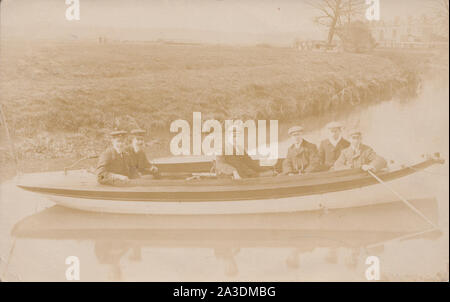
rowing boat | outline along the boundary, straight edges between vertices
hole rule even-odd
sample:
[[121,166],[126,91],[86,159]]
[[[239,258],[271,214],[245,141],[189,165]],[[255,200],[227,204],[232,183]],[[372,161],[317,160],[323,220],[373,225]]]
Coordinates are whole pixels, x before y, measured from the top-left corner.
[[[83,170],[75,170],[68,173],[60,172],[32,173],[20,176],[17,180],[17,186],[22,189],[47,196],[50,200],[65,207],[98,212],[138,214],[235,214],[307,211],[328,208],[345,208],[380,203],[386,200],[386,195],[378,196],[381,191],[385,191],[371,175],[359,169],[321,172],[304,175],[251,178],[238,180],[218,178],[194,179],[139,179],[122,186],[108,186],[97,184],[95,175]],[[437,157],[428,157],[413,165],[393,168],[378,173],[378,177],[386,182],[394,182],[407,179],[410,175],[443,161]]]

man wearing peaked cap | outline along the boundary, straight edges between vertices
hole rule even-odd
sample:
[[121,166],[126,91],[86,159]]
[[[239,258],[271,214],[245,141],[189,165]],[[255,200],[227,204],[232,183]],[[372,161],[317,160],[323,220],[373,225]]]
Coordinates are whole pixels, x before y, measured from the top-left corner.
[[292,136],[296,133],[303,133],[304,129],[302,126],[294,126],[288,129],[288,135],[290,136]]
[[294,126],[289,129],[288,133],[292,138],[295,142],[289,148],[286,158],[283,162],[283,174],[287,175],[291,175],[308,173],[318,171],[320,167],[320,163],[317,149],[316,145],[309,142],[304,139],[303,136],[304,129],[300,126]]
[[145,139],[146,131],[141,129],[135,129],[130,132],[131,136],[131,145],[128,150],[132,160],[132,167],[141,175],[148,175],[157,176],[158,172],[157,167],[151,164],[147,158],[144,149],[145,143]]
[[338,122],[335,121],[331,122],[326,125],[327,129],[333,129],[337,128],[342,129],[343,127],[341,123],[339,122]]
[[328,138],[323,140],[320,144],[319,149],[319,156],[321,164],[321,170],[326,171],[333,167],[334,164],[339,157],[342,151],[350,146],[350,144],[347,140],[342,137],[342,125],[338,122],[331,122],[326,126],[328,134]]
[[372,148],[362,143],[362,130],[354,128],[348,132],[350,140],[350,146],[342,151],[337,161],[335,162],[334,167],[335,170],[339,170],[352,169],[359,168],[365,171],[370,170],[375,172],[388,166],[386,160],[376,154]]
[[126,145],[127,131],[114,131],[109,134],[111,141],[111,146],[106,149],[101,155],[98,162],[96,171],[98,183],[111,185],[125,183],[131,178],[135,177],[136,174],[131,164],[131,157],[126,151]]
[[353,135],[358,136],[361,138],[362,136],[362,131],[358,128],[351,128],[348,132],[349,137],[352,137]]

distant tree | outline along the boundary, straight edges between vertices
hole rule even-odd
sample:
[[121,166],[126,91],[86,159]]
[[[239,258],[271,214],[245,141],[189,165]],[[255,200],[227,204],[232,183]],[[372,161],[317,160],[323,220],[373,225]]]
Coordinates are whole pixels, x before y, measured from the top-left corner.
[[319,15],[314,18],[315,23],[326,27],[328,30],[327,44],[331,45],[334,36],[336,32],[337,27],[339,27],[346,23],[351,23],[353,20],[353,18],[362,15],[366,3],[362,0],[310,0],[306,3],[310,6],[317,11]]
[[369,27],[368,24],[361,21],[354,21],[356,22],[347,23],[341,26],[336,29],[336,33],[341,40],[344,48],[344,50],[352,52],[364,52],[370,50],[374,48],[376,44]]

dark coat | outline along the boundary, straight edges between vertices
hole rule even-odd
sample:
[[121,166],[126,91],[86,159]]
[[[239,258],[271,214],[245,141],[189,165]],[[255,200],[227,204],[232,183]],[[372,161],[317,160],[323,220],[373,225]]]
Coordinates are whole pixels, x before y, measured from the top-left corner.
[[359,150],[355,152],[350,146],[342,151],[340,156],[334,165],[334,170],[340,170],[360,168],[364,165],[372,165],[375,169],[375,171],[385,168],[387,164],[386,160],[376,154],[373,149],[366,145],[361,144]]
[[[259,161],[252,159],[248,154],[246,150],[244,150],[244,155],[225,155],[217,156],[215,162],[215,169],[217,175],[224,175],[231,176],[234,169],[237,171],[240,176],[244,178],[255,177],[259,176],[259,172],[260,173],[273,169],[270,167],[262,167],[259,165]],[[225,154],[224,147],[222,154]],[[236,150],[234,150],[234,154],[236,154]]]
[[130,178],[136,177],[136,171],[132,165],[132,159],[129,153],[125,151],[120,155],[113,147],[109,147],[102,153],[99,159],[96,170],[97,178],[99,183],[106,184],[112,183],[111,174],[118,174],[126,176]]
[[131,158],[131,164],[134,170],[142,174],[155,174],[149,170],[153,167],[152,166],[143,150],[136,152],[134,150],[131,146],[128,150],[127,148],[127,153],[130,154]]
[[343,138],[341,138],[341,140],[335,146],[331,143],[329,139],[324,140],[320,143],[319,152],[319,156],[322,168],[322,170],[328,170],[333,167],[335,162],[339,157],[342,151],[350,146],[349,142]]
[[304,139],[298,149],[295,144],[294,144],[289,147],[288,152],[286,158],[283,162],[283,174],[296,173],[306,173],[315,172],[320,170],[320,162],[318,152],[316,145],[309,142]]

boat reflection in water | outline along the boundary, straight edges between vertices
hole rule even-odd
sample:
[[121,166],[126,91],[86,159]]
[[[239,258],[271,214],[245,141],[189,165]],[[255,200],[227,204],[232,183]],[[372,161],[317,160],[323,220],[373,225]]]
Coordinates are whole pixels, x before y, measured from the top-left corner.
[[[25,247],[29,249],[47,249],[43,259],[35,260],[46,262],[61,255],[81,255],[82,280],[113,280],[117,281],[146,280],[172,281],[185,280],[207,281],[212,280],[274,280],[279,279],[297,281],[303,277],[287,273],[300,270],[306,266],[313,270],[319,265],[329,267],[341,261],[340,256],[345,251],[344,267],[358,274],[361,280],[365,273],[356,271],[365,267],[365,257],[382,252],[384,243],[397,238],[404,238],[427,230],[430,226],[398,200],[393,202],[356,208],[272,214],[214,215],[134,215],[94,213],[53,206],[23,219],[15,225],[11,233],[15,241],[15,254],[20,254],[17,250]],[[435,199],[422,199],[411,201],[420,211],[434,222],[438,221],[438,205]],[[281,271],[286,270],[286,279],[272,274],[266,266],[284,266]],[[440,232],[429,232],[410,239],[426,239],[440,237]],[[308,260],[311,253],[318,255],[318,260]],[[11,258],[10,263],[19,263],[24,260]],[[34,241],[32,245],[19,243],[28,240]],[[82,243],[88,242],[88,249]],[[92,248],[95,255],[92,259]],[[61,279],[65,280],[62,272]]]

